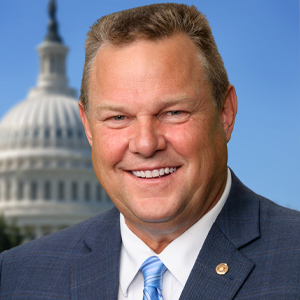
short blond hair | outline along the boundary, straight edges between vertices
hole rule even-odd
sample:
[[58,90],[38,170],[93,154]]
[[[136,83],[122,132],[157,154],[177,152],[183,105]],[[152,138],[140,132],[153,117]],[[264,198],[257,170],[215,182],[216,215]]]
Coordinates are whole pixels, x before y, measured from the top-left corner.
[[227,73],[222,58],[219,53],[208,22],[204,15],[193,5],[189,6],[184,4],[166,3],[138,7],[122,11],[105,16],[97,20],[93,25],[87,35],[85,46],[85,61],[81,89],[80,99],[86,112],[88,112],[88,102],[91,70],[98,51],[102,46],[125,45],[133,42],[138,39],[159,40],[181,32],[187,35],[195,44],[199,52],[199,56],[204,67],[207,80],[210,84],[212,88],[212,95],[218,108],[221,108],[226,94],[229,83]]

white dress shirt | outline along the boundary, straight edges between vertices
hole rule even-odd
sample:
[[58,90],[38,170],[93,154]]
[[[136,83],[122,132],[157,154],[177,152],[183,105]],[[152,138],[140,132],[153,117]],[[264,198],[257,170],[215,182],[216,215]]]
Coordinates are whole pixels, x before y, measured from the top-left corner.
[[231,187],[231,175],[228,168],[228,173],[226,185],[223,193],[217,204],[206,214],[198,221],[181,235],[170,243],[159,255],[153,251],[128,228],[125,222],[124,216],[120,213],[120,225],[122,241],[120,264],[120,275],[118,300],[130,299],[131,300],[142,300],[144,283],[143,275],[139,269],[143,262],[150,256],[158,256],[163,263],[168,268],[163,277],[163,281],[162,292],[164,300],[177,300],[180,296],[199,253],[212,225],[215,221],[226,201]]

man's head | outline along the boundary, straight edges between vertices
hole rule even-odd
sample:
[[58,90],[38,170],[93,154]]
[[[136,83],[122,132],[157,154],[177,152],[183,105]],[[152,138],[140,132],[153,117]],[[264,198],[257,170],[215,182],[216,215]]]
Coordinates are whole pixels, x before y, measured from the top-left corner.
[[227,85],[219,105],[216,106],[214,88],[207,79],[207,65],[199,58],[199,48],[186,33],[179,31],[158,39],[137,38],[129,42],[120,44],[107,44],[99,48],[90,69],[88,89],[89,99],[89,111],[86,110],[83,103],[79,103],[80,113],[92,151],[93,164],[97,178],[117,207],[123,214],[129,228],[155,251],[159,252],[172,240],[192,225],[215,205],[224,190],[227,174],[227,143],[230,138],[234,123],[237,103],[233,86]]
[[167,3],[165,4],[157,4],[135,8],[115,13],[101,18],[93,25],[88,33],[85,48],[86,53],[81,90],[80,100],[83,104],[86,111],[88,110],[90,75],[92,66],[99,49],[102,47],[114,45],[122,47],[140,39],[156,41],[176,34],[180,32],[186,34],[193,42],[196,45],[200,60],[205,70],[205,74],[207,81],[211,84],[214,101],[219,109],[222,105],[229,83],[226,70],[214,40],[209,24],[204,15],[199,12],[196,7],[182,4]]

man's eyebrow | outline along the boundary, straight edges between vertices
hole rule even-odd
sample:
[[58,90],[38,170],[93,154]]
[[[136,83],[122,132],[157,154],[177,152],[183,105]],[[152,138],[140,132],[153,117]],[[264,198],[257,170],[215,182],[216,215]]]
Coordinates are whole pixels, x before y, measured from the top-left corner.
[[194,100],[194,98],[190,96],[181,96],[183,97],[178,97],[174,98],[176,97],[169,99],[161,100],[161,104],[162,103],[165,105],[172,105],[177,104],[181,102],[189,102]]
[[193,107],[198,104],[198,101],[194,101],[196,100],[196,97],[189,96],[185,95],[187,96],[176,97],[167,99],[163,99],[160,103],[161,106],[165,108],[171,107],[176,105],[179,104],[185,104],[189,106],[189,107],[191,106]]
[[[162,99],[157,103],[157,106],[162,107],[167,107],[171,106],[176,105],[183,102],[186,103],[190,103],[188,102],[194,103],[195,98],[194,98],[190,96],[181,96],[179,97],[178,97]],[[121,105],[116,103],[101,103],[96,106],[94,113],[99,113],[102,111],[111,111],[120,112],[125,111],[127,110],[129,106],[125,103]]]
[[[194,101],[195,99],[194,97],[190,96],[181,96],[179,97],[169,97],[165,99],[160,99],[157,103],[165,105],[171,105],[176,104],[183,101]],[[126,104],[122,105],[116,104],[112,103],[102,103],[96,106],[98,107],[95,108],[106,109],[111,109],[116,110],[124,108],[122,107],[127,107],[127,105]],[[130,103],[130,101],[127,102]]]
[[110,104],[102,103],[104,104],[100,104],[96,106],[95,110],[98,111],[104,110],[115,111],[119,111],[124,110],[125,107],[126,109],[126,104],[124,105],[118,105]]

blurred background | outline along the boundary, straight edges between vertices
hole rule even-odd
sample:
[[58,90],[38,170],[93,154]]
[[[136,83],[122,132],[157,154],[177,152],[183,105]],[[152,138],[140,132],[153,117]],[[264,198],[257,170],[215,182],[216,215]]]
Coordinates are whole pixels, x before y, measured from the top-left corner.
[[[108,1],[92,0],[57,0],[56,18],[62,47],[69,47],[69,52],[66,56],[66,71],[65,75],[69,81],[65,81],[63,91],[53,80],[53,86],[45,90],[45,80],[41,74],[39,55],[36,50],[47,38],[49,15],[47,11],[49,0],[0,0],[0,34],[1,38],[0,57],[0,207],[11,223],[16,217],[28,239],[44,235],[70,225],[112,206],[105,192],[101,190],[94,175],[89,157],[90,152],[84,136],[80,136],[80,123],[75,111],[84,61],[84,43],[86,34],[92,24],[103,15],[141,5],[163,2],[146,0],[112,0]],[[207,16],[231,82],[236,88],[239,104],[235,128],[229,146],[229,165],[235,173],[249,188],[281,205],[300,210],[300,87],[299,0],[251,0],[246,1],[234,0],[175,1],[195,5]],[[58,102],[54,109],[44,104],[44,113],[51,110],[52,121],[43,116],[38,118],[40,103]],[[25,143],[25,127],[29,129],[30,143]],[[69,136],[71,126],[76,131]],[[35,113],[29,108],[36,106]],[[43,100],[31,100],[38,97]],[[28,100],[37,102],[28,104]],[[15,108],[22,101],[20,108]],[[22,111],[25,118],[21,120]],[[30,92],[33,87],[39,87]],[[76,96],[73,89],[77,90]]]

